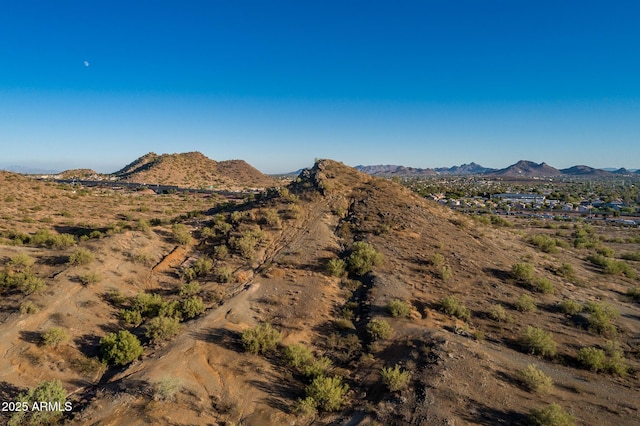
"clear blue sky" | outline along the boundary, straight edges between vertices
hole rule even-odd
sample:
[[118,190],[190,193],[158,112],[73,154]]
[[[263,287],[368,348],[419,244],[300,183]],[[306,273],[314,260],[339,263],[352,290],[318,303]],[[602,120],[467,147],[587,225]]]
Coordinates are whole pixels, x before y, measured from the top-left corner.
[[200,151],[214,160],[242,158],[266,173],[286,172],[311,165],[315,157],[332,158],[350,164],[401,164],[417,167],[449,166],[474,161],[489,167],[505,167],[523,158],[561,168],[579,164],[601,167],[640,168],[640,1],[452,0],[392,1],[162,1],[47,1],[19,0],[0,3],[0,167],[15,164],[58,169],[86,167],[110,173],[149,151],[160,153]]

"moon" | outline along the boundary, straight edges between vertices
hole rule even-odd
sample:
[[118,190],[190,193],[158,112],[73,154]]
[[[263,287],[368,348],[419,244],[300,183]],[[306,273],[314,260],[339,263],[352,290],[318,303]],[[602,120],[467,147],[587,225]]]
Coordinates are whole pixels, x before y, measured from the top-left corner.
[[90,63],[89,62],[85,60],[83,63],[85,67],[89,67]]

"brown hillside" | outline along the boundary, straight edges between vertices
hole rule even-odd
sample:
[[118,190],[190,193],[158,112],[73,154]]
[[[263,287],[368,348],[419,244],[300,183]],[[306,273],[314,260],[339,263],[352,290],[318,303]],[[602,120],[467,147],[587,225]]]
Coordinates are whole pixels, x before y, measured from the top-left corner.
[[232,160],[218,162],[210,159],[198,152],[191,152],[187,153],[158,155],[154,153],[148,153],[113,174],[117,177],[131,182],[168,185],[191,188],[235,190],[240,190],[250,188],[262,188],[274,186],[276,182],[242,160]]
[[[590,252],[567,245],[552,253],[542,252],[527,241],[528,228],[487,226],[422,198],[391,181],[369,176],[335,161],[321,160],[287,188],[274,189],[238,206],[167,196],[183,209],[208,213],[169,217],[149,197],[125,208],[130,215],[156,215],[151,226],[131,226],[63,248],[32,244],[27,238],[20,247],[7,231],[1,249],[6,274],[15,274],[15,254],[24,253],[36,259],[31,271],[46,280],[47,289],[27,296],[23,287],[5,284],[2,296],[0,383],[7,400],[43,380],[60,379],[75,407],[64,419],[71,424],[242,424],[246,425],[333,424],[431,425],[436,424],[528,424],[528,412],[553,402],[561,405],[582,424],[638,425],[640,410],[639,354],[640,306],[624,294],[639,281],[620,275],[607,275],[584,260]],[[139,358],[123,366],[111,365],[104,371],[97,363],[101,338],[121,329],[138,336],[145,350]],[[567,298],[583,305],[602,302],[620,314],[604,333],[589,326],[593,313],[564,314],[558,306]],[[250,354],[243,343],[243,333],[266,322],[281,333],[280,343],[263,354]],[[578,360],[578,351],[586,346],[606,349],[609,359],[628,364],[627,374],[588,370]],[[349,389],[333,408],[310,391],[313,377],[338,377]],[[528,325],[552,333],[558,354],[543,356],[519,340]],[[533,392],[523,383],[518,372],[533,363],[554,381],[547,392]],[[165,340],[149,337],[157,316],[178,318],[179,331]],[[408,373],[405,385],[391,391],[381,377],[382,368],[397,366]],[[41,344],[41,333],[54,325],[65,328],[71,338],[55,347]],[[304,344],[313,358],[297,364],[286,358],[287,345]],[[25,183],[21,198],[9,213],[12,227],[22,229],[18,206],[34,195]],[[75,248],[89,249],[95,258],[85,265],[66,262]],[[532,265],[534,278],[517,279],[510,270],[518,262]],[[184,306],[194,297],[202,299],[205,310],[188,319]],[[518,310],[518,298],[525,293],[538,304],[535,311]],[[155,308],[141,308],[141,293],[156,294]],[[17,310],[26,300],[38,304],[40,311],[29,314]],[[94,271],[101,276],[98,282],[83,285],[81,278]],[[354,250],[366,242],[374,249],[369,258]],[[544,293],[536,289],[544,277],[556,290]],[[615,241],[623,241],[635,231],[620,229]],[[128,321],[122,314],[138,309],[140,318]],[[92,215],[83,211],[73,221],[88,221]],[[628,243],[623,250],[640,251],[640,243]],[[572,235],[537,229],[561,239]],[[390,302],[403,307],[393,317]],[[351,272],[340,275],[340,259]],[[369,272],[363,266],[380,254]],[[105,206],[94,196],[95,209]],[[48,213],[58,217],[54,203]],[[388,334],[379,324],[389,324]]]

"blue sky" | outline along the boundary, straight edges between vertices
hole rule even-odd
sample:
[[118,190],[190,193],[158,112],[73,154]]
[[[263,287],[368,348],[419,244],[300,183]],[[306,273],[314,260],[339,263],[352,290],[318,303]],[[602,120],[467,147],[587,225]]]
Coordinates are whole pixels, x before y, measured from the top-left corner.
[[148,152],[165,153],[200,151],[214,160],[242,158],[266,173],[284,172],[310,166],[315,158],[331,158],[350,164],[400,164],[417,167],[440,167],[474,161],[488,167],[505,167],[523,158],[561,168],[583,163],[596,167],[640,167],[640,3],[633,1],[428,0],[399,2],[319,1],[64,1],[47,2],[24,0],[0,4],[0,166],[17,165],[58,169],[86,167],[110,173]]

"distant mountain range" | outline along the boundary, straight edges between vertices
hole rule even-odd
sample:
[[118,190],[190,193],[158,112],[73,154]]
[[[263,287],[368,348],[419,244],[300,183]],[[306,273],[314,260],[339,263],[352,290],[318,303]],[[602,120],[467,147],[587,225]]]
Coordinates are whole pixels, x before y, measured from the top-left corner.
[[602,177],[621,175],[640,175],[640,170],[632,171],[623,168],[617,169],[598,169],[584,165],[579,165],[564,169],[557,169],[543,162],[538,164],[530,161],[522,160],[503,169],[486,168],[476,163],[464,164],[447,168],[416,168],[397,165],[373,165],[367,166],[359,165],[354,168],[368,174],[378,176],[390,176],[407,177],[447,175],[479,175],[513,177],[546,177],[569,176]]

